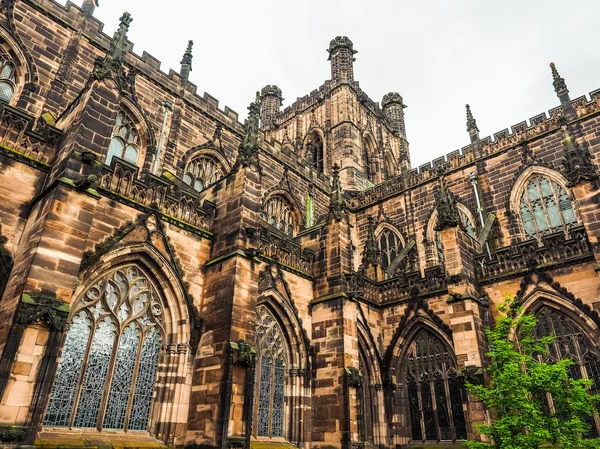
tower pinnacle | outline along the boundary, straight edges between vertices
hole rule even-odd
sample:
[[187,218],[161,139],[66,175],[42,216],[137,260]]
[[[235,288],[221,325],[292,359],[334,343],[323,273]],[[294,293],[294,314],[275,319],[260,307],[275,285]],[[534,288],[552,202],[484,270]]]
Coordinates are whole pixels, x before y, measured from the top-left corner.
[[192,63],[193,55],[192,53],[193,41],[189,39],[187,47],[180,64],[181,64],[180,75],[185,80],[189,80],[189,74],[192,70]]
[[354,79],[353,69],[354,55],[358,52],[353,49],[353,42],[346,36],[338,36],[331,41],[328,49],[329,55],[328,61],[329,59],[331,62],[331,77],[332,81],[353,81]]
[[479,130],[477,126],[476,120],[473,115],[469,104],[466,104],[466,119],[467,131],[469,132],[471,143],[473,143],[479,140]]
[[569,91],[566,84],[565,80],[560,75],[554,63],[552,61],[550,64],[553,80],[554,89],[564,109],[567,116],[570,111],[566,110],[572,107],[570,103]]

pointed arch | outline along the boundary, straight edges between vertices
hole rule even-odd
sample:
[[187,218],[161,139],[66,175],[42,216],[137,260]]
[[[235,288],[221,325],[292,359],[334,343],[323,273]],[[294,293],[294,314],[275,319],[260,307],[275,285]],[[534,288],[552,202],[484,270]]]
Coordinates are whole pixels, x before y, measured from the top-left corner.
[[[291,302],[275,289],[269,289],[257,300],[257,350],[253,421],[253,436],[260,439],[283,438],[288,441],[300,442],[304,441],[306,415],[309,411],[305,399],[309,394],[310,363],[308,341],[299,319],[293,311]],[[265,338],[269,340],[268,346],[279,345],[281,349],[274,353],[260,341]]]
[[[106,254],[94,264],[80,273],[80,282],[74,293],[69,319],[70,325],[59,361],[53,389],[46,412],[45,425],[139,430],[154,431],[160,423],[168,424],[180,421],[180,408],[188,406],[172,399],[182,397],[181,393],[191,382],[191,375],[186,367],[189,348],[191,318],[182,285],[174,270],[158,250],[148,243],[135,243],[121,246]],[[175,374],[179,380],[173,384],[172,378]]]
[[262,220],[290,237],[294,237],[301,228],[303,219],[298,202],[295,199],[290,193],[282,189],[275,189],[266,194],[262,203],[260,216]]
[[5,82],[12,85],[13,92],[7,102],[11,105],[16,105],[23,94],[25,86],[33,86],[37,79],[37,73],[32,59],[28,52],[24,50],[17,40],[11,34],[7,29],[0,25],[0,61],[4,60],[13,65],[12,79],[5,79]]
[[[434,208],[427,222],[426,233],[426,240],[432,248],[435,244],[435,251],[430,251],[428,259],[434,263],[443,264],[444,258],[443,248],[439,233],[436,229],[438,217],[438,213],[437,208]],[[476,239],[477,231],[477,222],[473,214],[467,206],[460,202],[456,202],[456,207],[459,213],[459,227],[469,236],[474,239]]]
[[197,191],[201,191],[225,177],[230,170],[230,166],[220,152],[212,148],[195,148],[186,153],[187,157],[181,170],[181,180]]
[[310,166],[314,168],[317,173],[327,173],[326,167],[328,166],[326,158],[326,153],[325,134],[323,130],[319,128],[313,127],[306,133],[303,143],[303,156],[307,161]]
[[535,238],[539,240],[546,234],[561,231],[568,232],[571,227],[581,222],[574,198],[563,175],[557,171],[543,166],[528,166],[516,179],[511,190],[508,207],[513,216],[519,217],[519,236],[523,239],[530,239]]
[[415,315],[397,339],[390,371],[391,381],[397,385],[397,393],[394,399],[399,406],[402,414],[409,417],[403,424],[402,435],[415,442],[464,440],[467,436],[467,426],[465,401],[466,397],[462,378],[458,376],[458,365],[452,343],[444,332],[439,332],[436,325],[421,315]]
[[396,175],[397,173],[395,158],[391,150],[386,150],[384,155],[385,165],[385,173],[386,177],[391,177]]
[[365,178],[370,181],[377,184],[379,180],[377,176],[378,173],[377,148],[376,140],[375,139],[370,131],[365,131],[362,135],[363,152],[363,156],[365,171],[364,169]]
[[385,271],[399,254],[405,245],[405,241],[402,235],[398,229],[390,223],[383,221],[377,225],[374,233],[381,253],[381,266]]

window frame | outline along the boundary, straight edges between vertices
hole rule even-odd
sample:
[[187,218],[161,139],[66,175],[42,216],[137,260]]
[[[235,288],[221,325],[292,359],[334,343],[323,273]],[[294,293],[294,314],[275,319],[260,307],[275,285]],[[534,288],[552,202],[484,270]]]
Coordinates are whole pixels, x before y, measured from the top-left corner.
[[[117,114],[105,160],[105,165],[110,166],[114,157],[120,158],[131,164],[138,165],[141,157],[142,136],[135,122],[127,112],[122,107]],[[127,157],[127,150],[132,147],[136,152],[136,157],[134,162]],[[122,148],[119,153],[112,151],[113,143],[118,141]],[[122,137],[121,132],[125,129],[126,131],[126,135]],[[132,136],[134,140],[130,140]]]
[[[18,66],[11,57],[7,54],[0,54],[0,84],[5,84],[9,85],[12,90],[11,98],[1,100],[9,104],[10,104],[14,98],[17,92],[17,88]],[[3,78],[2,73],[6,67],[10,67],[10,72],[8,76],[4,77]]]
[[[273,193],[266,198],[261,206],[260,219],[265,223],[282,233],[291,238],[295,237],[299,230],[298,219],[295,208],[289,199],[284,195],[280,193]],[[282,222],[284,225],[284,229],[279,229]],[[292,227],[291,232],[290,231],[290,226]]]
[[[208,187],[214,184],[224,177],[225,173],[225,169],[220,161],[208,154],[204,153],[200,153],[189,159],[186,164],[182,178],[183,182],[191,188],[198,192],[202,191]],[[197,165],[200,160],[210,161],[213,165],[213,172],[208,180],[200,176],[204,170],[204,165]],[[197,182],[201,182],[201,187],[199,191],[195,186]],[[190,177],[190,182],[186,182],[186,177]],[[193,171],[192,168],[193,164],[195,165]]]

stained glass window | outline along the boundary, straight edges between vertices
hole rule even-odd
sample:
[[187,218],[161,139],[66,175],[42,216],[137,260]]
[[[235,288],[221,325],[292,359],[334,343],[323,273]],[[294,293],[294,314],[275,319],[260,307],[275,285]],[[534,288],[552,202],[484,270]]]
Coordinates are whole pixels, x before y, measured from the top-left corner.
[[224,176],[224,172],[219,163],[216,162],[213,158],[206,156],[200,156],[191,160],[187,165],[183,179],[184,182],[189,185],[197,191],[201,191],[205,188],[214,183]]
[[254,408],[255,412],[255,437],[284,437],[285,406],[286,355],[284,349],[283,333],[276,319],[265,306],[261,305],[257,309],[257,352],[258,360],[256,377],[257,381],[255,397],[256,401]]
[[541,176],[535,176],[528,183],[520,199],[520,209],[521,221],[527,238],[537,238],[539,241],[543,235],[553,233],[561,230],[565,232],[576,222],[576,219],[572,204],[566,191],[557,183]]
[[114,156],[125,160],[133,164],[137,163],[139,151],[139,137],[135,126],[133,122],[122,110],[117,116],[117,118],[113,132],[113,135],[106,158],[106,165],[110,165]]
[[401,251],[402,247],[400,240],[394,232],[387,228],[384,228],[379,237],[379,248],[381,251],[381,257],[382,269],[387,269]]
[[14,94],[15,90],[16,76],[15,66],[8,58],[4,56],[0,56],[0,100],[7,102],[9,102]]
[[426,330],[422,330],[413,341],[409,347],[406,377],[406,389],[409,408],[412,437],[413,441],[452,441],[461,440],[467,437],[463,405],[464,388],[461,379],[457,377],[455,363],[446,346],[437,336]]
[[[548,353],[548,361],[553,362],[568,358],[575,362],[571,367],[570,376],[575,379],[583,378],[592,380],[593,384],[591,388],[595,394],[600,388],[600,358],[596,350],[582,330],[571,318],[555,309],[545,306],[536,312],[537,325],[536,330],[537,337],[555,336],[554,341],[547,347]],[[599,436],[600,424],[591,417],[588,422],[590,429],[588,437],[593,438]]]
[[277,194],[266,201],[261,210],[261,219],[286,234],[293,237],[295,232],[296,226],[291,207],[287,201],[282,197]]
[[67,427],[147,430],[163,326],[163,309],[157,294],[147,277],[134,264],[111,271],[91,286],[76,305],[59,364],[45,419],[44,426]]

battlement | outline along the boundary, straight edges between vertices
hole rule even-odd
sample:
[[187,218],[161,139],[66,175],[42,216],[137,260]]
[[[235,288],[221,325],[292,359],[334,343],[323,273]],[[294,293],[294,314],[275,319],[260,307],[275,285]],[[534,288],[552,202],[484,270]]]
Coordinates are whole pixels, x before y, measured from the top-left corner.
[[[549,110],[548,115],[544,112],[531,117],[528,125],[526,121],[519,122],[510,128],[499,131],[476,142],[442,156],[409,171],[405,174],[396,176],[365,191],[354,193],[349,205],[354,208],[363,208],[415,186],[436,179],[441,171],[442,173],[461,169],[480,160],[505,151],[513,147],[541,137],[560,128],[557,119],[563,108],[559,106]],[[590,115],[600,112],[600,88],[591,92],[589,100],[585,95],[572,100],[571,104],[576,112],[576,120],[580,120]]]
[[[69,1],[63,6],[53,0],[31,0],[32,4],[38,9],[50,15],[57,21],[72,29],[77,30],[83,27],[83,32],[93,45],[105,53],[109,48],[113,38],[104,32],[104,23],[92,16],[87,15],[80,7]],[[128,40],[125,49],[124,61],[127,66],[135,68],[141,76],[147,77],[158,84],[168,93],[175,95],[182,81],[180,74],[172,69],[167,73],[161,70],[161,61],[144,50],[141,55],[134,53],[134,43]],[[231,127],[233,132],[243,134],[243,123],[239,121],[239,114],[227,106],[223,109],[219,109],[219,101],[208,93],[201,95],[197,94],[197,86],[187,81],[186,91],[189,95],[183,99],[194,107],[216,116]]]

